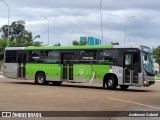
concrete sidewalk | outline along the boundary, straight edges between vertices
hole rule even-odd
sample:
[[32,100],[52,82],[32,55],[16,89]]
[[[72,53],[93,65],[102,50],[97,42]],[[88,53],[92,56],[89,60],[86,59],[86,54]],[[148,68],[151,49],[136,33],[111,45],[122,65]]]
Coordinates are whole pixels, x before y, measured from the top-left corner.
[[0,71],[0,75],[2,75],[4,73]]
[[0,71],[0,78],[4,78],[3,74],[4,73]]

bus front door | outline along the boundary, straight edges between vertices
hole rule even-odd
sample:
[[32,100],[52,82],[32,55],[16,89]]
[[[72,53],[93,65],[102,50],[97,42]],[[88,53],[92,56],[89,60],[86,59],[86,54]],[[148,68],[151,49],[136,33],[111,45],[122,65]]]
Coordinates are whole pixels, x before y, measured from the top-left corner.
[[138,76],[140,64],[139,55],[138,53],[125,53],[124,62],[124,84],[127,85],[138,84]]
[[74,54],[70,53],[66,53],[62,54],[62,65],[63,63],[62,68],[62,78],[63,80],[72,81],[73,79],[73,64]]
[[26,68],[25,67],[27,58],[27,54],[25,53],[18,53],[18,78],[23,78],[21,79],[25,78],[25,74]]

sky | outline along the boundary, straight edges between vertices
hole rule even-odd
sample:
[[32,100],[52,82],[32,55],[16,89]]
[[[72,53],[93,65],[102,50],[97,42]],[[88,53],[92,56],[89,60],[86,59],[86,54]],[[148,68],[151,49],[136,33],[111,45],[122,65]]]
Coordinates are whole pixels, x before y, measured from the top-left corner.
[[[33,32],[33,36],[40,35],[41,37],[35,40],[48,44],[48,21],[49,23],[49,45],[53,45],[59,43],[62,45],[71,45],[73,40],[79,40],[81,36],[87,37],[92,36],[96,38],[102,39],[102,33],[103,35],[103,44],[109,44],[112,42],[118,42],[123,45],[124,44],[138,44],[145,45],[151,47],[157,47],[160,43],[160,0],[102,0],[101,8],[102,14],[102,24],[103,34],[101,31],[100,0],[3,0],[8,4],[10,11],[10,25],[13,21],[24,20],[26,24],[25,23],[26,30]],[[4,24],[8,24],[8,10],[5,4],[0,0],[0,26],[1,28]]]

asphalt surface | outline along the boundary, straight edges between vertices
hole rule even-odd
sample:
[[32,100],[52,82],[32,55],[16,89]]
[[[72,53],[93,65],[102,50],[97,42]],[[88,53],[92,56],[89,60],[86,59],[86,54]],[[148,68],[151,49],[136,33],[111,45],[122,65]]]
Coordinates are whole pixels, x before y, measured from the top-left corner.
[[[2,75],[0,78],[0,111],[160,111],[160,82],[156,82],[156,84],[152,86],[148,87],[129,87],[127,91],[124,91],[119,88],[112,90],[102,89],[101,85],[92,84],[72,84],[64,83],[60,86],[53,86],[52,84],[43,86],[34,84],[34,81],[28,80],[20,80],[5,78]],[[160,118],[158,117],[115,117],[111,118],[107,117],[79,117],[81,118],[75,117],[70,118],[68,117],[57,117],[51,118],[52,117],[48,118],[44,118],[49,120],[55,119],[58,120],[62,119],[65,120],[93,120],[101,119],[108,120],[135,120],[139,119],[143,120],[159,120]],[[42,120],[43,118],[35,118],[38,120]],[[36,119],[34,118],[22,118],[25,119]],[[17,118],[12,118],[13,120],[17,120]],[[2,119],[8,119],[7,117]]]

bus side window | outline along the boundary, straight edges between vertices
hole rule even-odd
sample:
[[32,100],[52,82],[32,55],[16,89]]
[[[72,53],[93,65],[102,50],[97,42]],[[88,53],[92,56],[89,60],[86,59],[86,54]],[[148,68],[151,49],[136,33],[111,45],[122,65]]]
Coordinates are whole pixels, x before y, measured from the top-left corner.
[[100,52],[99,57],[100,55],[99,59],[99,63],[106,64],[114,64],[118,62],[119,52],[116,50],[100,50]]
[[45,51],[44,60],[44,62],[49,63],[59,63],[60,59],[59,61],[59,51]]
[[81,50],[80,53],[80,57],[79,62],[82,63],[87,63],[92,64],[93,63],[97,63],[98,59],[97,58],[98,53],[97,50]]
[[29,62],[35,62],[33,63],[38,62],[43,62],[43,51],[30,51],[29,56]]

